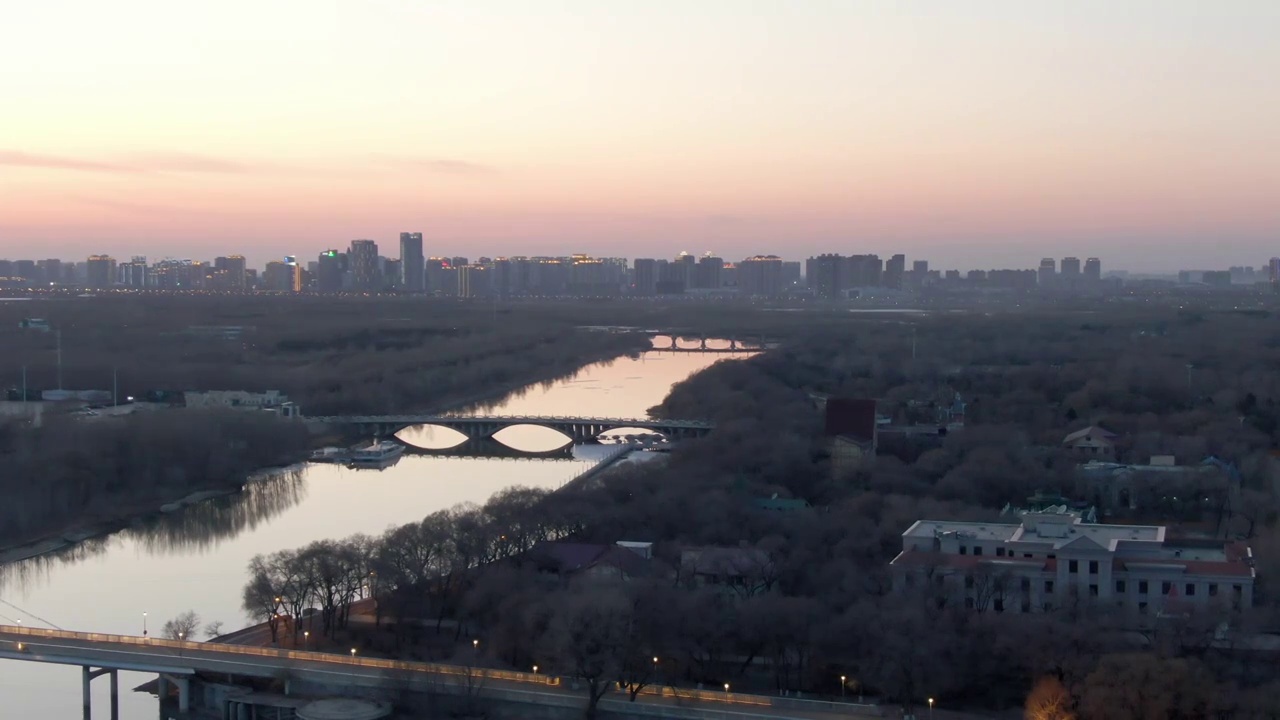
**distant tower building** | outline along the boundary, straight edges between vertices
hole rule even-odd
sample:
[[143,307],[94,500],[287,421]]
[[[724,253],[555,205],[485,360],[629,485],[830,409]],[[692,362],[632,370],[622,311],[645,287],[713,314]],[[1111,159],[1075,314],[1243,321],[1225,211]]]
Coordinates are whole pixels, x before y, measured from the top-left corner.
[[94,255],[88,257],[86,263],[86,282],[89,287],[101,289],[110,287],[113,283],[116,276],[116,259],[106,255]]
[[719,289],[723,284],[722,273],[724,266],[724,260],[708,252],[698,260],[697,268],[695,268],[694,287],[701,289]]
[[[809,258],[806,264],[806,280],[808,286],[815,296],[826,299],[833,299],[841,297],[847,285],[845,277],[847,269],[847,259],[840,255],[828,253]],[[739,287],[743,282],[743,266],[739,264]]]
[[352,283],[353,289],[366,291],[379,289],[378,250],[376,242],[368,239],[358,239],[352,241],[348,255],[349,270],[352,275]]
[[636,258],[633,264],[633,294],[640,296],[651,296],[656,294],[657,282],[657,265],[655,259],[649,258]]
[[929,268],[929,264],[927,260],[917,260],[912,262],[912,272],[920,277],[927,275]]
[[320,293],[336,293],[342,290],[342,281],[346,256],[335,249],[330,249],[320,254],[317,265],[316,278],[316,291]]
[[783,287],[782,272],[782,261],[780,257],[772,255],[750,257],[737,264],[739,293],[744,296],[773,297],[780,295]]
[[1081,274],[1081,263],[1079,259],[1075,257],[1066,257],[1062,259],[1060,267],[1060,274],[1064,280],[1071,280],[1078,279]]
[[147,286],[147,260],[145,256],[133,256],[131,261],[118,264],[118,271],[119,282],[126,287],[137,289],[141,289]]
[[[791,287],[799,285],[802,278],[802,264],[798,261],[784,261],[782,268],[783,280],[784,286]],[[732,284],[736,284],[736,265]],[[877,267],[877,275],[879,271]]]
[[1043,258],[1040,263],[1038,274],[1038,283],[1042,286],[1047,286],[1052,284],[1056,279],[1056,261],[1052,258]]
[[1268,265],[1269,273],[1269,281],[1273,284],[1280,283],[1280,257],[1272,257],[1269,261]]
[[399,285],[405,292],[418,293],[424,291],[424,262],[422,233],[418,232],[410,233],[403,231],[400,235],[400,270]]
[[1093,257],[1086,259],[1083,272],[1084,279],[1089,282],[1097,282],[1101,280],[1101,263],[1099,258]]
[[243,291],[246,287],[246,261],[243,255],[231,255],[229,256],[215,258],[214,265],[215,274],[220,278],[220,283],[224,289]]
[[895,254],[886,262],[883,279],[885,287],[896,288],[901,288],[904,275],[906,262],[904,254]]

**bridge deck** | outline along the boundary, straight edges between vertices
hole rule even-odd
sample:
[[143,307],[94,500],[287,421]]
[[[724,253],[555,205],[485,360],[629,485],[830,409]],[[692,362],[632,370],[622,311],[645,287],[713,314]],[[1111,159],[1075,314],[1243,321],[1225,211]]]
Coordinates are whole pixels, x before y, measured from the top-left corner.
[[[547,675],[280,649],[116,635],[0,626],[0,658],[187,675],[198,671],[267,678],[279,677],[284,672],[295,678],[334,686],[397,687],[413,686],[425,691],[440,691],[443,686],[473,686],[482,679],[484,695],[561,706],[585,702],[583,694],[564,687]],[[640,696],[641,712],[661,717],[771,719],[807,718],[814,720],[842,717],[869,710],[869,706],[810,701],[723,692],[653,688]],[[625,694],[602,701],[602,706],[625,701]]]

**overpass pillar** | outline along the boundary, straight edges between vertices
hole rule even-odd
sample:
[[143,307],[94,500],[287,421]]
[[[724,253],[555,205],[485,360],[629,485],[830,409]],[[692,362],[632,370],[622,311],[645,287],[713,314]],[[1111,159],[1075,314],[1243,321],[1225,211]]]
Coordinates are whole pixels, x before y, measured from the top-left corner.
[[700,345],[700,350],[707,350],[707,338],[705,333],[701,336]]
[[118,671],[114,669],[109,671],[110,694],[110,716],[111,720],[119,720],[119,694]]
[[92,720],[90,683],[92,678],[89,666],[82,666],[82,684],[83,706],[83,720]]
[[190,679],[184,677],[176,680],[179,693],[179,711],[185,713],[190,711]]

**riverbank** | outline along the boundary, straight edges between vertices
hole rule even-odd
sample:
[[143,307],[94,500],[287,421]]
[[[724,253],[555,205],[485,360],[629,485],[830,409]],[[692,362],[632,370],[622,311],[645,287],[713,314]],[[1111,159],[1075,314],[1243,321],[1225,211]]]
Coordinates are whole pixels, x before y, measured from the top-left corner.
[[[257,475],[256,471],[226,482],[168,494],[162,493],[117,505],[107,513],[96,507],[85,516],[64,524],[52,531],[40,532],[34,536],[0,543],[0,565],[26,560],[65,550],[83,541],[111,534],[147,518],[160,514],[174,512],[206,500],[238,493]],[[643,347],[620,352],[615,349],[588,353],[579,365],[567,372],[546,372],[538,369],[522,380],[513,381],[478,392],[442,400],[421,411],[429,414],[465,411],[498,404],[528,388],[569,378],[591,365],[637,354]],[[334,443],[339,436],[329,433],[310,438],[303,450],[289,460],[296,465],[308,462],[312,450]]]

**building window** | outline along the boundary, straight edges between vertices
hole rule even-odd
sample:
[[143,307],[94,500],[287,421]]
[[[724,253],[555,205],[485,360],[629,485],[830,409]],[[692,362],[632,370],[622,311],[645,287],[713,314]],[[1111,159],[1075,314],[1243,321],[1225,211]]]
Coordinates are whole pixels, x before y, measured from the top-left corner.
[[959,554],[962,555],[967,555],[967,547],[963,545],[962,544],[959,548]]
[[965,589],[972,589],[974,585],[974,578],[971,576],[966,576],[964,580],[964,585]]
[[1208,585],[1208,592],[1209,596],[1213,597],[1218,595],[1218,586],[1215,582]]
[[1088,568],[1089,574],[1097,574],[1099,571],[1099,566],[1098,561],[1089,561]]
[[1138,582],[1138,592],[1141,594],[1147,594],[1149,590],[1148,589],[1148,581],[1143,580]]
[[1021,609],[1020,607],[1022,613],[1029,613],[1031,610],[1031,604],[1029,599],[1024,598],[1021,602]]
[[1139,613],[1146,614],[1148,606],[1148,602],[1140,602],[1138,605]]
[[1047,555],[1047,559],[1056,559],[1056,555],[1057,554],[1051,553]]
[[1126,582],[1123,580],[1117,580],[1116,583],[1116,593],[1121,594],[1126,593]]
[[1002,557],[1005,555],[1005,551],[1003,547],[1000,547],[996,548],[996,554],[998,557]]
[[1240,584],[1234,584],[1233,587],[1233,592],[1234,596],[1237,601],[1242,598],[1243,588]]
[[1078,573],[1078,560],[1068,560],[1068,572],[1073,574]]
[[1187,583],[1185,590],[1185,595],[1189,597],[1195,596],[1195,592],[1196,588],[1195,584],[1191,583]]
[[980,546],[974,546],[973,556],[981,556],[983,553],[983,548]]
[[1023,593],[1030,593],[1030,588],[1031,582],[1029,578],[1021,578],[1020,583],[1020,588]]
[[1167,581],[1163,581],[1161,585],[1161,589],[1162,595],[1169,595],[1172,587],[1172,583]]
[[1054,582],[1051,580],[1046,580],[1044,584],[1044,592],[1047,594],[1052,594],[1054,590]]
[[1033,556],[1032,553],[1024,553],[1024,558],[1027,559],[1032,559]]
[[1099,593],[1097,584],[1089,584],[1089,593],[1091,597],[1097,597]]

